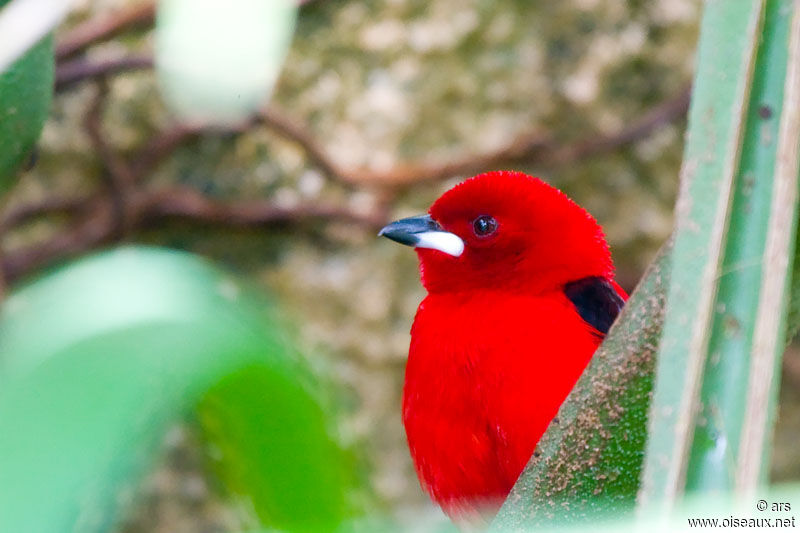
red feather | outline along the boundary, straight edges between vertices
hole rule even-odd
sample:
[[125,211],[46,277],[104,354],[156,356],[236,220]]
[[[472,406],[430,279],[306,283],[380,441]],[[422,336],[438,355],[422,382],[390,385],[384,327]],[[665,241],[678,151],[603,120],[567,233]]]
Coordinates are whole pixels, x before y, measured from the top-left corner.
[[[602,340],[597,331],[584,321],[564,293],[564,284],[590,276],[599,276],[613,282],[614,269],[602,229],[590,215],[561,192],[538,179],[515,172],[493,172],[473,177],[445,193],[430,209],[430,216],[447,231],[460,236],[466,247],[458,258],[435,250],[418,248],[422,281],[429,294],[420,305],[414,321],[403,398],[403,417],[411,454],[422,485],[447,513],[456,518],[489,508],[494,510],[505,498],[534,451],[535,446]],[[494,217],[499,227],[489,238],[476,236],[471,223],[482,214]]]

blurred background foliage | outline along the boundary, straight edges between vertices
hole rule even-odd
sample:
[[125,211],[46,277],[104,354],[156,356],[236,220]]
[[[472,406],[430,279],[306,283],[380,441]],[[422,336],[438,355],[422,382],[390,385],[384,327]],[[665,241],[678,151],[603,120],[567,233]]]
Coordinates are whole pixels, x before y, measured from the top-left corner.
[[[337,418],[327,423],[340,444],[353,451],[346,463],[360,481],[348,496],[354,506],[377,508],[404,521],[435,511],[419,487],[409,458],[398,411],[411,319],[423,295],[413,252],[375,239],[375,231],[387,220],[424,211],[441,192],[468,175],[495,168],[514,168],[539,176],[567,192],[603,224],[614,253],[620,284],[630,290],[671,230],[701,2],[688,0],[575,0],[551,2],[465,0],[305,1],[299,10],[293,42],[268,108],[242,127],[210,128],[180,125],[159,98],[153,67],[153,5],[131,0],[80,0],[56,35],[56,91],[50,115],[36,149],[13,191],[4,198],[0,218],[3,275],[9,290],[48,267],[113,243],[158,244],[202,255],[274,296],[314,374],[321,379]],[[233,426],[220,426],[214,413],[232,408],[211,396],[162,435],[158,462],[126,502],[121,531],[237,531],[254,524],[259,503],[236,497],[236,487],[259,482],[240,464],[221,469],[215,458],[260,412],[246,397],[259,387],[257,373],[232,389],[221,384],[217,394],[234,391],[253,413],[221,417]],[[800,358],[792,347],[787,353],[773,463],[775,481],[800,477],[800,460],[794,448],[800,431]],[[257,457],[255,449],[233,447]]]
[[329,529],[352,515],[354,509],[346,501],[354,479],[348,457],[332,439],[325,414],[325,402],[294,351],[276,310],[252,291],[197,257],[180,252],[142,247],[125,247],[85,258],[50,273],[9,295],[0,313],[0,450],[0,478],[0,528],[11,531],[107,531],[117,522],[144,471],[151,467],[156,446],[176,421],[194,412],[208,453],[231,497],[248,498],[252,524],[294,531]]

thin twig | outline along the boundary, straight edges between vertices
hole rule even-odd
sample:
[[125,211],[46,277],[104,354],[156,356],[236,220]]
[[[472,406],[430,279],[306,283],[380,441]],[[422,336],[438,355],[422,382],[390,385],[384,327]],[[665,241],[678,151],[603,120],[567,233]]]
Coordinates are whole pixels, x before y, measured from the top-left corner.
[[354,183],[388,186],[402,186],[445,179],[457,175],[468,175],[493,169],[513,163],[524,163],[545,166],[557,166],[576,163],[617,149],[645,138],[659,128],[684,116],[688,110],[691,88],[688,84],[675,96],[661,103],[617,132],[606,136],[591,135],[575,142],[559,143],[546,135],[533,132],[520,135],[508,145],[493,152],[476,156],[466,155],[452,162],[401,166],[384,173],[365,172],[352,174]]
[[[131,159],[131,169],[134,176],[134,181],[141,181],[165,159],[169,157],[177,149],[202,134],[220,130],[179,124],[154,135]],[[249,123],[236,129],[226,129],[225,132],[243,131],[249,127]]]
[[[383,188],[394,188],[441,180],[460,175],[469,175],[516,163],[536,164],[546,166],[558,166],[581,161],[635,142],[650,135],[655,130],[684,116],[688,109],[690,87],[686,86],[680,93],[660,104],[616,133],[606,136],[591,136],[573,143],[558,144],[551,136],[537,132],[522,133],[504,147],[484,154],[468,154],[450,161],[441,162],[401,164],[387,171],[379,172],[363,169],[350,170],[342,168],[331,158],[322,144],[314,137],[309,128],[273,106],[261,112],[255,120],[230,131],[240,132],[262,122],[278,134],[295,142],[305,151],[310,161],[332,179],[348,186],[373,186]],[[146,162],[141,165],[149,171],[182,144],[209,130],[179,127],[156,136],[150,144],[135,160]]]
[[659,104],[616,133],[606,136],[586,138],[586,140],[565,146],[550,155],[551,160],[550,164],[561,164],[586,159],[599,154],[609,152],[647,137],[655,130],[684,116],[688,111],[691,94],[691,85],[687,84],[675,95]]
[[86,197],[74,197],[52,196],[33,203],[17,205],[10,207],[7,212],[3,213],[0,217],[0,234],[1,234],[12,228],[25,224],[42,216],[63,215],[73,216],[84,212],[87,207],[88,202]]
[[102,129],[102,114],[108,97],[108,87],[106,83],[98,83],[98,90],[88,110],[84,120],[84,125],[88,135],[105,168],[108,172],[111,183],[115,188],[121,189],[131,186],[133,182],[132,172],[128,164],[108,143],[108,139]]
[[[193,189],[185,188],[165,189],[139,191],[128,197],[129,231],[133,232],[169,220],[177,220],[188,223],[240,228],[267,228],[301,224],[312,221],[337,221],[375,230],[386,221],[382,212],[362,213],[341,206],[317,203],[283,207],[266,200],[248,200],[226,201],[210,198]],[[81,200],[80,210],[89,214],[76,223],[61,230],[45,241],[17,250],[5,253],[1,260],[3,277],[9,283],[36,269],[60,260],[78,255],[115,238],[116,219],[112,202],[107,197],[95,196]]]
[[96,203],[90,215],[84,218],[79,222],[60,231],[47,240],[26,247],[22,249],[4,253],[2,257],[2,270],[4,279],[9,284],[31,271],[52,263],[57,260],[76,256],[82,252],[95,248],[107,241],[113,236],[114,228],[112,211],[108,201]]
[[[364,215],[336,206],[299,206],[291,209],[278,207],[268,201],[238,202],[227,203],[207,198],[194,191],[183,189],[133,194],[126,200],[129,232],[164,219],[178,219],[198,223],[249,227],[302,222],[309,219],[337,219],[373,228],[379,227],[385,219],[384,209],[378,209],[376,214]],[[493,153],[438,165],[410,165],[385,173],[347,173],[337,167],[305,127],[288,119],[280,112],[273,110],[260,116],[274,129],[298,143],[315,163],[343,183],[383,185],[386,199],[394,196],[393,188],[480,170],[484,167],[494,167],[511,158],[531,158],[534,153],[538,154],[539,162],[546,161],[550,143],[535,135],[523,135],[507,147]],[[8,283],[34,269],[93,248],[114,237],[114,210],[108,199],[100,196],[85,200],[85,205],[60,206],[58,201],[47,201],[13,211],[2,218],[2,227],[7,229],[38,214],[47,214],[55,211],[86,212],[92,213],[78,223],[63,230],[47,241],[6,255],[2,258],[2,269]],[[182,127],[169,130],[158,136],[135,159],[140,163],[132,169],[111,153],[94,121],[99,121],[99,103],[95,100],[93,117],[87,118],[87,126],[106,167],[136,186],[142,176],[183,143],[206,130]],[[615,135],[569,145],[555,151],[559,156],[550,156],[552,164],[567,162],[566,153],[576,159],[586,158],[634,141],[684,114],[688,89],[676,97],[660,105]],[[244,131],[250,124],[245,124],[234,131]]]
[[310,160],[331,176],[348,185],[369,185],[385,187],[401,187],[424,182],[438,181],[458,175],[468,175],[515,163],[533,163],[545,166],[555,166],[574,163],[611,151],[645,138],[659,128],[684,116],[688,110],[691,88],[688,84],[676,95],[658,105],[614,134],[603,136],[593,135],[573,143],[560,144],[548,135],[537,132],[529,132],[519,135],[509,144],[495,151],[477,155],[469,154],[446,162],[418,163],[399,165],[389,171],[377,172],[366,170],[347,171],[339,168],[305,127],[274,109],[262,113],[265,122],[280,134],[295,141],[306,151]]
[[365,214],[337,205],[330,205],[318,203],[297,205],[292,207],[283,207],[266,200],[241,200],[234,202],[227,202],[211,198],[193,189],[185,188],[172,188],[142,194],[137,199],[137,209],[140,220],[152,221],[166,218],[236,227],[253,227],[304,222],[311,220],[336,220],[376,229],[386,222],[384,218],[375,214]]
[[[85,118],[85,127],[102,163],[110,192],[100,191],[83,198],[54,198],[10,210],[0,218],[0,233],[41,216],[64,214],[72,216],[71,223],[44,242],[5,254],[0,263],[6,280],[12,281],[36,268],[85,251],[128,233],[169,220],[245,228],[301,223],[308,220],[338,220],[374,229],[379,227],[399,189],[415,184],[475,173],[516,163],[534,163],[542,165],[563,165],[619,148],[650,135],[654,130],[683,116],[688,108],[689,86],[614,134],[606,136],[593,135],[571,143],[558,142],[553,136],[536,131],[522,133],[505,146],[484,154],[466,154],[448,161],[401,164],[386,172],[341,168],[307,125],[274,107],[264,110],[245,123],[226,129],[179,125],[157,134],[127,160],[110,147],[102,131],[102,111],[107,97],[105,79],[126,71],[152,68],[151,57],[135,56],[92,62],[82,58],[66,61],[91,46],[128,30],[152,25],[155,9],[151,2],[98,19],[90,20],[78,26],[58,44],[57,89],[62,90],[84,81],[99,80],[99,91]],[[221,132],[240,134],[262,124],[302,148],[309,160],[332,180],[348,187],[370,186],[377,189],[379,204],[373,213],[364,214],[334,205],[302,205],[291,208],[281,207],[266,200],[223,201],[211,198],[191,189],[146,190],[143,185],[146,177],[178,148],[200,135]]]
[[[273,106],[262,111],[245,123],[222,131],[240,133],[256,125],[263,123],[281,135],[297,143],[306,153],[310,161],[331,178],[347,186],[404,187],[420,183],[438,181],[460,175],[468,175],[517,163],[535,164],[545,166],[558,166],[584,160],[619,148],[649,136],[655,130],[684,116],[688,109],[691,87],[688,83],[674,96],[664,101],[618,131],[606,136],[591,135],[573,142],[559,142],[551,135],[538,131],[524,132],[499,149],[482,154],[466,154],[448,161],[400,164],[387,171],[373,171],[369,169],[344,169],[337,164],[307,126]],[[182,144],[205,132],[214,130],[180,125],[157,136],[134,160],[144,162],[136,165],[136,174],[151,170],[163,159]],[[107,62],[98,65],[82,64],[73,66],[64,74],[65,86],[126,70],[152,66],[152,61],[144,56]]]
[[81,58],[57,64],[55,76],[55,92],[61,92],[79,83],[90,79],[103,78],[112,75],[132,71],[149,69],[153,67],[153,60],[151,56],[129,56],[113,59],[89,61]]
[[80,53],[91,46],[110,39],[123,32],[137,28],[146,28],[152,26],[155,18],[155,2],[147,2],[126,8],[117,12],[88,20],[78,25],[62,38],[58,40],[55,53],[56,59],[60,61],[71,57]]
[[127,161],[107,143],[107,139],[102,129],[102,115],[108,95],[108,87],[104,78],[98,83],[97,92],[85,116],[84,125],[95,151],[99,156],[103,164],[103,176],[107,184],[116,223],[114,234],[120,237],[125,234],[129,225],[128,204],[126,199],[135,184],[135,177]]
[[346,181],[347,172],[342,169],[331,159],[323,146],[315,138],[308,127],[296,120],[291,118],[286,114],[272,106],[259,114],[260,120],[269,127],[278,132],[283,136],[295,142],[303,148],[312,163],[330,176]]

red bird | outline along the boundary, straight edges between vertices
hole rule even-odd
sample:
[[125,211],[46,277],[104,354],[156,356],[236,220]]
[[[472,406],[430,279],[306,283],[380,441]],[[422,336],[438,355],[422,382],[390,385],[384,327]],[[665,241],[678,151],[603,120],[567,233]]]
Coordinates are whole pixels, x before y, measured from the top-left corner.
[[505,171],[484,173],[467,180],[441,195],[427,215],[399,220],[384,227],[379,235],[416,248],[420,262],[421,280],[428,294],[419,306],[413,325],[403,393],[403,420],[412,457],[423,489],[455,520],[469,520],[471,516],[497,510],[529,460],[539,440],[624,305],[627,295],[614,281],[614,266],[601,228],[591,215],[555,188],[523,173]]

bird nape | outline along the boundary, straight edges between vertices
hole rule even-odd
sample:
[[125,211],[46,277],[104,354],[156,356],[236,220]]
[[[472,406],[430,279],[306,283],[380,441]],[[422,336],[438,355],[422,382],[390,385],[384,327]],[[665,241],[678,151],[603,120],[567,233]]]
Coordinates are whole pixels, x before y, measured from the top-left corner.
[[602,229],[590,214],[557,189],[521,172],[499,171],[474,176],[446,192],[433,204],[427,215],[399,220],[382,228],[380,235],[415,248],[419,257],[421,280],[428,293],[419,306],[413,325],[403,393],[402,415],[410,451],[421,485],[452,519],[462,523],[497,511],[530,458],[542,434],[570,392],[628,297],[614,280],[614,267]]

